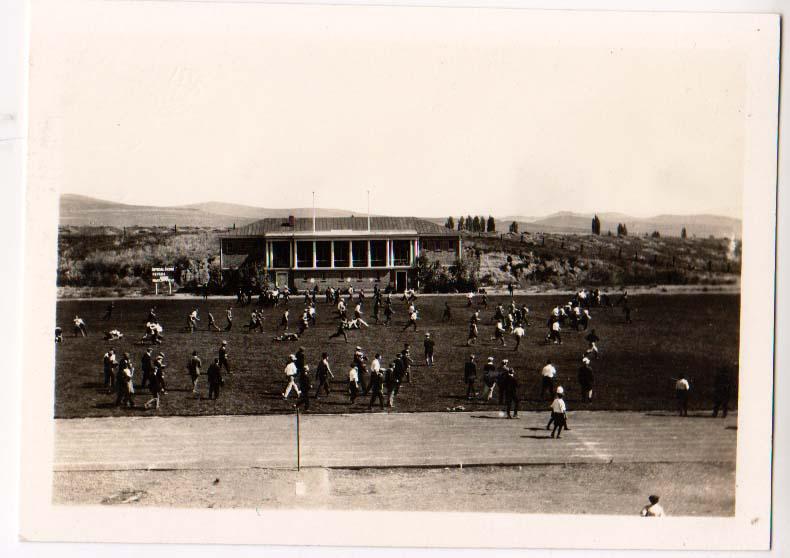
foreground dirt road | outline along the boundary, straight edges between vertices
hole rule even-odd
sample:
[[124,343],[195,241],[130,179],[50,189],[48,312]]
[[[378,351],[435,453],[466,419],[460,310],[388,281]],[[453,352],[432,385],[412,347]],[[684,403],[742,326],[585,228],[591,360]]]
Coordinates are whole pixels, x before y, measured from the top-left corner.
[[[374,413],[367,415],[310,415],[300,417],[301,467],[367,468],[376,467],[435,467],[469,465],[580,463],[735,462],[737,416],[714,419],[707,414],[681,418],[668,413],[605,412],[577,412],[569,413],[570,432],[564,433],[562,439],[551,439],[545,428],[549,413],[522,413],[519,420],[507,420],[499,412],[447,413]],[[287,469],[296,468],[296,416],[277,416],[153,417],[73,419],[56,421],[55,470],[214,469],[274,468]]]

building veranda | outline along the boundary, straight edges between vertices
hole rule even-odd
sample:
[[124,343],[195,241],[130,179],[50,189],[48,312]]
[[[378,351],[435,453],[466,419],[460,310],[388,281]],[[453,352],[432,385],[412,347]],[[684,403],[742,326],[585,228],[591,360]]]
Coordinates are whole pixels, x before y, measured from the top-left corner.
[[291,218],[265,218],[220,236],[220,259],[224,277],[238,270],[255,266],[272,285],[300,290],[318,288],[322,290],[328,287],[353,286],[357,288],[371,288],[377,284],[382,288],[390,287],[399,292],[409,288],[417,288],[417,262],[421,254],[448,267],[463,255],[462,239],[459,233],[432,222],[412,217],[333,217]]

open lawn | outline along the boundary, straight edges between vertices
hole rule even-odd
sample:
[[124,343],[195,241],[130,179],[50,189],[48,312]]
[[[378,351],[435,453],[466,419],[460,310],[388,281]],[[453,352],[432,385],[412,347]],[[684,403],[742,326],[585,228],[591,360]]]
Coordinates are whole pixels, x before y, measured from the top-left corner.
[[[691,383],[690,409],[705,409],[711,407],[714,373],[720,365],[738,362],[740,296],[723,294],[643,295],[630,297],[633,324],[626,324],[621,309],[591,309],[601,354],[592,364],[596,379],[593,403],[581,403],[576,374],[586,344],[583,333],[564,329],[562,345],[544,345],[545,319],[554,305],[565,302],[569,296],[515,296],[518,304],[525,302],[531,310],[531,324],[518,352],[511,337],[503,349],[489,339],[494,330],[490,322],[497,302],[507,297],[490,297],[488,309],[481,310],[480,336],[477,347],[465,347],[470,312],[463,297],[423,296],[416,301],[420,316],[418,331],[404,331],[406,304],[397,299],[393,326],[386,328],[372,322],[369,329],[349,332],[348,345],[340,338],[327,340],[337,327],[333,307],[319,299],[317,327],[309,329],[298,342],[274,343],[283,306],[265,309],[264,333],[248,333],[242,327],[254,306],[235,308],[235,301],[212,299],[117,300],[111,321],[101,321],[107,301],[59,301],[56,321],[64,330],[65,342],[57,347],[55,389],[55,416],[61,418],[158,413],[139,408],[148,397],[147,390],[138,390],[135,411],[114,407],[115,397],[102,388],[102,356],[111,345],[119,355],[129,351],[136,366],[135,385],[141,380],[140,359],[145,347],[133,343],[140,337],[150,306],[155,306],[166,337],[159,349],[166,354],[168,392],[163,398],[160,415],[250,414],[289,413],[295,400],[282,401],[281,393],[286,383],[283,371],[287,355],[303,345],[313,371],[323,350],[328,352],[335,377],[332,395],[311,402],[311,412],[326,413],[366,412],[368,401],[361,396],[352,407],[345,389],[348,366],[356,345],[361,345],[369,357],[382,351],[386,366],[405,343],[411,343],[414,364],[411,383],[403,385],[394,407],[398,412],[441,411],[461,405],[468,411],[492,409],[497,402],[467,402],[462,367],[468,354],[476,353],[481,370],[487,356],[509,359],[520,380],[522,409],[544,410],[549,402],[539,400],[541,366],[550,357],[558,368],[560,383],[565,387],[569,409],[612,410],[648,410],[675,409],[673,377],[685,371]],[[193,349],[198,351],[206,369],[223,339],[227,340],[233,376],[225,374],[224,390],[218,401],[207,400],[205,377],[201,378],[201,399],[193,396],[185,365]],[[234,324],[232,332],[207,332],[208,312],[224,327],[227,306],[234,305]],[[424,333],[430,331],[436,340],[435,367],[427,368],[422,360]],[[71,320],[76,313],[87,321],[89,337],[72,337]],[[201,329],[193,335],[185,331],[186,317],[193,308],[199,309]],[[301,295],[290,300],[292,329],[303,307]],[[103,342],[102,331],[118,328],[126,335],[121,341]],[[441,320],[445,300],[450,302],[454,319],[444,324]],[[737,387],[732,393],[732,407],[737,402]],[[364,312],[369,315],[372,307],[369,297]]]

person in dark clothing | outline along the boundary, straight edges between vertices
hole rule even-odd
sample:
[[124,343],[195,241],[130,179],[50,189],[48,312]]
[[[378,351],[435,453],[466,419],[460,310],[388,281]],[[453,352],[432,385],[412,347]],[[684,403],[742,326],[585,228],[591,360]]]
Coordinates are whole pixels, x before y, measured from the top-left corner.
[[623,312],[625,316],[625,322],[629,324],[632,323],[631,316],[631,309],[626,300],[623,304]]
[[367,380],[369,375],[366,364],[367,358],[362,351],[361,347],[356,346],[353,359],[354,365],[357,369],[358,373],[358,382],[362,396],[368,395],[369,387]]
[[590,365],[590,360],[585,357],[582,361],[582,365],[579,369],[577,375],[581,391],[581,401],[586,402],[591,402],[592,398],[593,382],[593,371]]
[[114,302],[111,301],[106,308],[105,314],[104,315],[102,319],[105,320],[109,320],[111,319],[114,308]]
[[148,348],[142,357],[141,361],[142,377],[141,384],[141,388],[145,388],[148,381],[149,381],[152,371],[152,349]]
[[507,288],[510,296],[512,299],[514,292],[514,287],[512,282],[509,282]]
[[225,331],[230,331],[232,328],[233,319],[232,314],[232,309],[233,308],[229,307],[226,311],[226,316],[227,324],[225,328]]
[[[504,393],[506,414],[507,418],[518,418],[519,394],[518,396],[519,386],[517,378],[513,369],[508,367],[506,372],[503,378],[501,387]],[[511,414],[511,408],[512,410],[512,417]]]
[[431,367],[434,363],[434,356],[435,342],[430,333],[426,333],[424,343],[425,356],[426,366]]
[[443,322],[449,321],[452,319],[452,315],[450,305],[449,307],[449,302],[446,301],[445,304],[442,319]]
[[[297,405],[303,406],[304,412],[309,411],[310,401],[310,390],[312,386],[311,382],[309,366],[305,364],[299,371],[298,381],[300,392],[300,396]],[[297,363],[297,369],[299,366],[298,361]]]
[[318,365],[316,374],[318,381],[318,386],[316,391],[315,398],[318,399],[322,388],[323,388],[326,395],[329,395],[331,391],[329,384],[329,378],[335,378],[328,363],[328,355],[325,351],[321,356],[321,360]]
[[300,346],[295,354],[296,358],[295,363],[297,368],[297,372],[300,373],[304,370],[306,365],[305,360],[305,351],[304,347]]
[[411,369],[413,362],[411,358],[410,353],[409,344],[404,344],[404,348],[401,354],[401,360],[403,367],[403,374],[402,381],[406,383],[411,383]]
[[506,382],[506,377],[512,368],[509,367],[509,363],[508,359],[502,359],[502,366],[497,376],[496,382],[498,389],[498,403],[503,406],[505,399],[505,394],[504,385]]
[[385,381],[387,385],[388,397],[388,406],[393,408],[395,398],[399,392],[399,388],[402,382],[404,373],[402,355],[398,353],[386,373]]
[[341,336],[343,337],[345,342],[348,343],[348,337],[346,331],[349,326],[348,321],[343,319],[339,322],[337,331],[333,334],[328,337],[331,339]]
[[383,371],[380,370],[371,372],[369,388],[371,395],[370,401],[368,407],[371,411],[374,403],[378,398],[380,409],[384,408],[383,388],[384,380],[384,376]]
[[714,379],[714,404],[712,416],[717,417],[720,409],[722,412],[722,417],[726,418],[728,413],[729,401],[731,393],[731,387],[730,372],[726,366],[722,366],[718,370]]
[[464,372],[464,381],[467,385],[466,396],[466,400],[471,400],[477,396],[476,387],[477,368],[475,360],[475,355],[469,355],[469,361],[465,363]]
[[219,357],[216,357],[207,370],[207,380],[209,388],[208,395],[208,399],[218,399],[220,392],[220,388],[223,383],[222,374]]
[[384,324],[387,328],[392,321],[392,317],[394,313],[391,302],[388,299],[385,303],[384,314],[385,319]]
[[224,367],[226,371],[230,374],[232,374],[229,363],[228,358],[227,346],[227,342],[223,340],[220,348],[218,352],[218,358],[220,367]]

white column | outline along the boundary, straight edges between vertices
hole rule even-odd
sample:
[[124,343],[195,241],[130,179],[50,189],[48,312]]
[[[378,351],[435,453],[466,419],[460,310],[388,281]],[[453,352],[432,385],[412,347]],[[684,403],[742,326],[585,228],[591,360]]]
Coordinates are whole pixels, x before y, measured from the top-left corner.
[[367,266],[368,268],[372,267],[371,250],[371,243],[369,239],[367,242]]
[[385,248],[385,265],[386,267],[390,267],[391,263],[391,258],[390,254],[391,250],[391,240],[387,238]]
[[315,240],[313,241],[312,266],[313,268],[317,268],[317,244]]
[[271,259],[270,246],[270,242],[266,241],[265,242],[265,257],[266,267],[267,269],[271,267]]
[[330,241],[330,268],[334,268],[335,267],[334,262],[334,241]]
[[414,241],[413,241],[411,242],[410,243],[410,257],[409,259],[410,265],[414,265],[416,250],[414,245]]
[[294,269],[298,269],[298,260],[297,241],[294,239],[291,244],[292,244],[292,257],[293,267]]
[[349,240],[349,267],[353,267],[353,240]]

